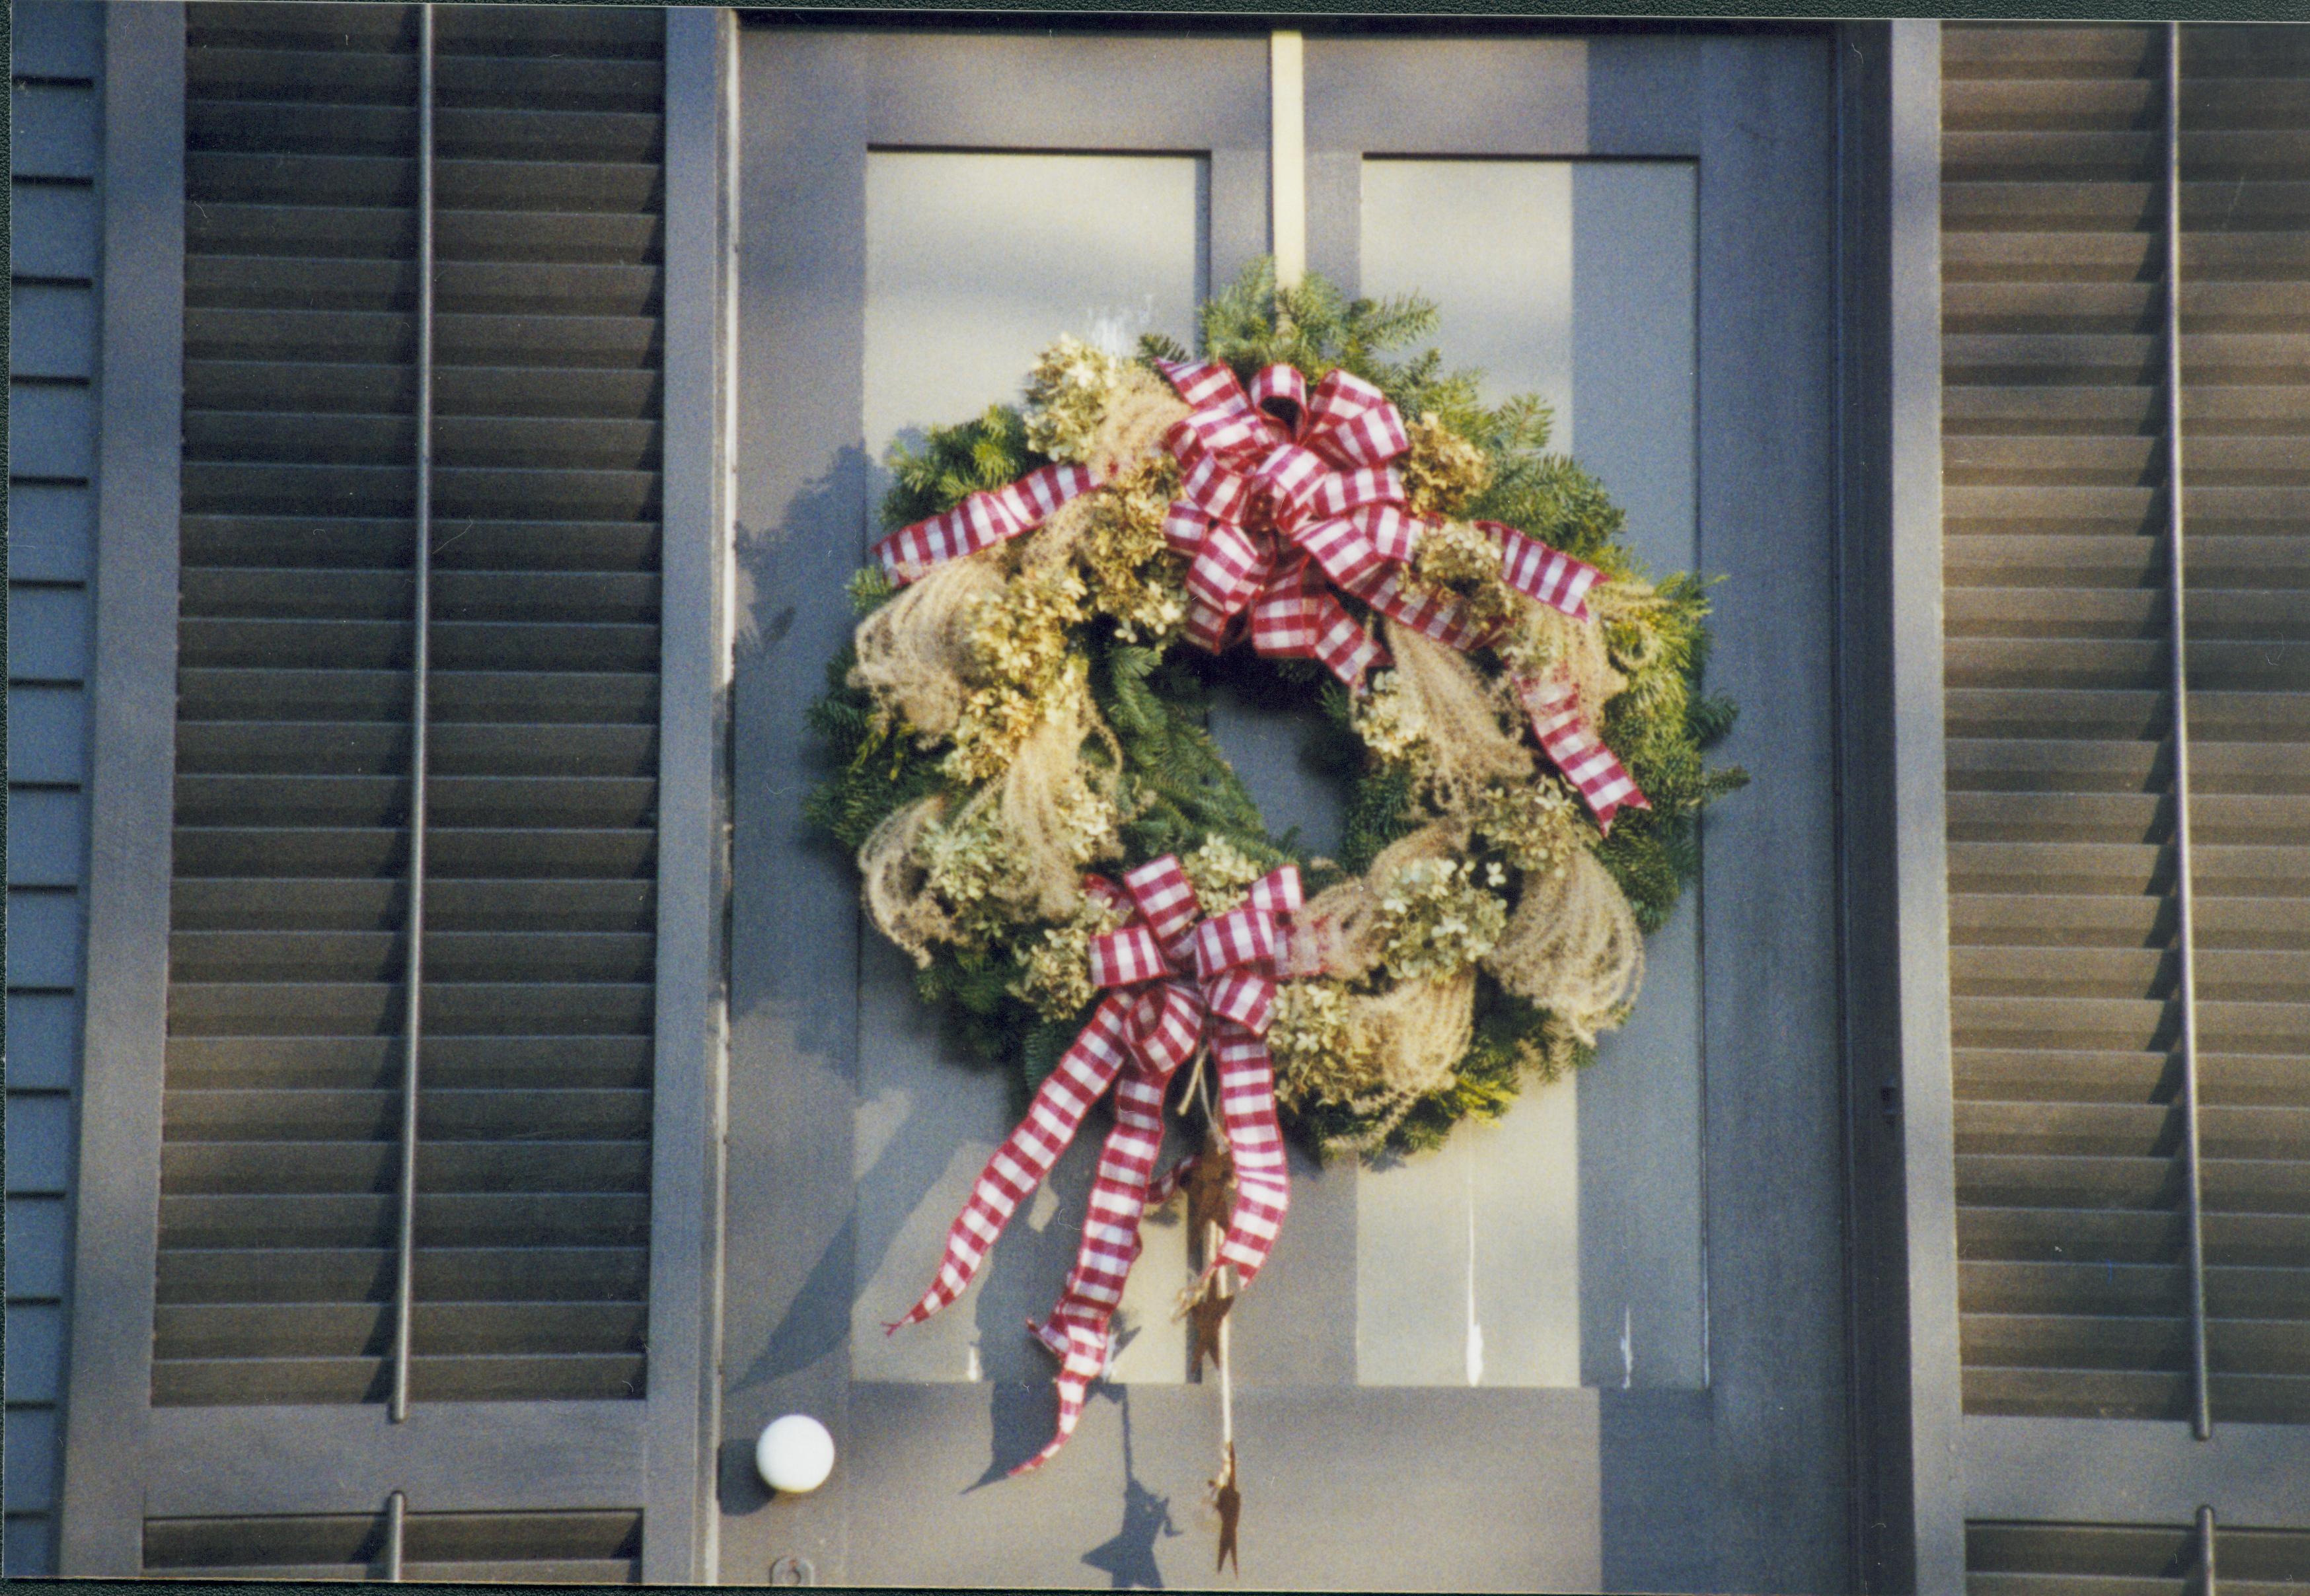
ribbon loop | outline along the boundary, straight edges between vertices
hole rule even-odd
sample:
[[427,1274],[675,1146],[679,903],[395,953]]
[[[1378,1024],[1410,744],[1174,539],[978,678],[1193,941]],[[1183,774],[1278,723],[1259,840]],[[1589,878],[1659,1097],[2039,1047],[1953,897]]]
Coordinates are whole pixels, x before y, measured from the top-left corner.
[[1296,432],[1309,406],[1304,377],[1297,369],[1288,365],[1272,365],[1256,373],[1249,391],[1250,403],[1274,421],[1287,436]]
[[1246,903],[1221,915],[1205,919],[1194,930],[1191,942],[1198,978],[1208,984],[1229,971],[1273,958],[1273,918]]
[[1203,1037],[1206,1002],[1193,986],[1169,981],[1149,991],[1133,1008],[1129,1033],[1132,1055],[1144,1073],[1165,1079],[1187,1061]]
[[1170,975],[1172,967],[1150,927],[1137,921],[1091,939],[1089,950],[1090,977],[1094,985],[1104,991],[1133,986]]
[[1124,884],[1141,914],[1168,950],[1176,947],[1199,916],[1201,908],[1193,888],[1175,855],[1164,855],[1125,872]]

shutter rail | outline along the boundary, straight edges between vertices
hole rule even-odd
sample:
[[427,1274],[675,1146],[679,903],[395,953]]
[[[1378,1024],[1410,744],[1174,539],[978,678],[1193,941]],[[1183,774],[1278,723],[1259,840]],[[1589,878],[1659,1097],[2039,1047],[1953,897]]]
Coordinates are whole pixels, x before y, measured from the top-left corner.
[[2182,428],[2181,32],[2178,22],[2166,24],[2164,170],[2166,289],[2163,324],[2166,393],[2167,541],[2169,561],[2168,597],[2176,865],[2176,946],[2179,987],[2179,1034],[2192,1378],[2192,1430],[2200,1441],[2212,1437],[2203,1242],[2193,875],[2188,725],[2185,613],[2186,599]]
[[[430,650],[434,304],[434,10],[429,2],[419,5],[418,162],[419,166],[415,464],[412,543],[412,707],[408,880],[409,895],[395,1287],[390,1417],[396,1423],[407,1418],[411,1376],[423,978]],[[397,1566],[401,1504],[398,1492],[394,1496],[395,1561]]]

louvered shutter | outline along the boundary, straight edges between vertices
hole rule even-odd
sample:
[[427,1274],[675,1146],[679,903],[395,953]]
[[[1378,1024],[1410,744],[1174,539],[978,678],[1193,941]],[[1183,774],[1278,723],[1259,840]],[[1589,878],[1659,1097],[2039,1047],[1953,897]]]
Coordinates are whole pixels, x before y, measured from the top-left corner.
[[[156,1402],[378,1401],[390,1352],[400,1115],[402,976],[407,931],[415,304],[415,14],[410,8],[194,6],[189,13],[187,397],[177,834]],[[652,12],[568,13],[548,56],[536,18],[459,7],[443,13],[439,47],[434,556],[414,1398],[639,1396],[647,1268],[656,628],[660,17]]]
[[[705,1064],[693,1056],[664,1074],[658,909],[665,670],[662,455],[666,421],[667,13],[647,8],[438,7],[431,51],[432,161],[421,160],[421,7],[194,4],[185,6],[183,404],[173,831],[151,1343],[142,1519],[103,1541],[116,1565],[132,1527],[139,1564],[68,1571],[194,1574],[360,1573],[392,1494],[404,1577],[600,1579],[690,1576],[700,1478]],[[428,327],[431,400],[421,825],[412,804],[419,728],[419,413]],[[406,1422],[385,1410],[395,1378],[404,1146],[415,1149]],[[412,941],[421,949],[414,1140],[404,1139]],[[705,1034],[708,969],[687,967],[678,1032]],[[685,167],[692,216],[719,191],[710,142]],[[712,248],[691,250],[690,316],[715,303]],[[718,127],[710,49],[688,114]],[[692,759],[677,799],[690,815],[712,777]],[[421,221],[431,218],[431,316],[421,295]],[[699,677],[702,614],[680,668]]]
[[[2176,831],[2167,515],[2164,29],[1950,26],[1944,32],[1944,478],[1950,889],[1964,1404],[1968,1414],[2185,1420],[2193,1404],[2176,927]],[[2301,436],[2310,410],[2310,53],[2292,29],[2187,28],[2181,32],[2181,432],[2205,1278],[2211,1413],[2217,1426],[2310,1421],[2310,459]],[[2019,1545],[2052,1529],[1976,1530],[1976,1546]]]

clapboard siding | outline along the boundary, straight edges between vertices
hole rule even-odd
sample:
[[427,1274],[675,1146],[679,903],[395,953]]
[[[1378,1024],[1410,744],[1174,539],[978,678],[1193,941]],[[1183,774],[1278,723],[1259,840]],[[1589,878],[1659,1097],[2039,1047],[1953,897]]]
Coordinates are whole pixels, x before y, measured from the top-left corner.
[[[1971,1412],[2177,1418],[2191,1402],[2178,1077],[2173,762],[2164,441],[2163,28],[1950,27],[1944,31],[1944,485],[1950,928],[1965,1403]],[[2310,1422],[2310,100],[2301,39],[2286,30],[2184,30],[2182,358],[2191,743],[2211,1400],[2217,1419]]]
[[87,852],[85,682],[89,662],[89,593],[96,434],[91,399],[99,222],[94,187],[99,159],[100,13],[96,5],[28,0],[12,11],[12,301],[10,312],[8,712],[5,1445],[0,1479],[7,1519],[0,1565],[9,1577],[55,1572],[54,1520],[63,1381],[65,1243],[79,1063]]

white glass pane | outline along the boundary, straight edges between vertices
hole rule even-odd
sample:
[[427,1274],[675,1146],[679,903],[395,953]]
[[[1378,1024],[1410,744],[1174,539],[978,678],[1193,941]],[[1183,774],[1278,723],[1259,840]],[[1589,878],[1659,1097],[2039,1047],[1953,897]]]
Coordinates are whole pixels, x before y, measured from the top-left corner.
[[[1016,401],[1032,358],[1061,333],[1109,339],[1122,352],[1150,329],[1193,343],[1194,308],[1205,291],[1208,178],[1203,158],[908,152],[872,153],[867,165],[864,433],[876,501],[889,481],[881,463],[891,442],[973,416],[994,401]],[[870,933],[862,952],[861,1104],[856,1123],[856,1271],[851,1366],[856,1378],[923,1382],[1047,1379],[1053,1362],[1022,1330],[1052,1306],[1071,1262],[1105,1117],[1096,1113],[1047,1186],[1021,1209],[970,1293],[926,1323],[886,1338],[881,1325],[901,1315],[934,1277],[948,1228],[982,1166],[1012,1125],[1007,1071],[971,1066],[946,1044],[915,994],[906,957]],[[1152,1224],[1118,1323],[1127,1340],[1115,1364],[1118,1379],[1177,1382],[1184,1376],[1184,1336],[1169,1318],[1174,1294],[1188,1277],[1183,1229],[1174,1219]]]
[[[1648,969],[1637,1018],[1606,1042],[1592,1071],[1524,1097],[1500,1126],[1463,1128],[1442,1154],[1365,1175],[1359,1184],[1357,1374],[1361,1383],[1698,1386],[1706,1382],[1701,1140],[1700,966],[1697,906],[1689,897],[1670,925],[1648,941]],[[1419,291],[1441,307],[1440,346],[1451,362],[1485,368],[1488,397],[1535,390],[1555,407],[1553,447],[1575,453],[1628,512],[1628,541],[1656,573],[1695,568],[1699,559],[1695,488],[1695,169],[1689,163],[1371,160],[1362,167],[1361,291],[1373,296]]]

